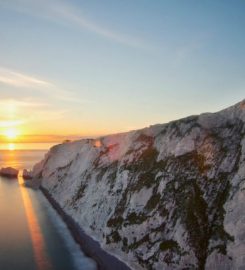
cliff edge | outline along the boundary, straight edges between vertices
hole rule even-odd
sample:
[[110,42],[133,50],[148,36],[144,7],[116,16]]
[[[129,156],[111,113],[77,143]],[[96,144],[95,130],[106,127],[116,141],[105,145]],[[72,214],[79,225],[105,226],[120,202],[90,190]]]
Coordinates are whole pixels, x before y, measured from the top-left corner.
[[40,163],[34,166],[33,173],[34,179],[42,179],[42,185],[60,205],[64,211],[74,219],[88,235],[99,241],[104,249],[124,261],[133,269],[201,269],[219,270],[232,269],[244,269],[245,263],[245,100],[218,113],[207,113],[196,116],[192,116],[165,124],[156,125],[140,130],[93,139],[86,139],[54,146]]

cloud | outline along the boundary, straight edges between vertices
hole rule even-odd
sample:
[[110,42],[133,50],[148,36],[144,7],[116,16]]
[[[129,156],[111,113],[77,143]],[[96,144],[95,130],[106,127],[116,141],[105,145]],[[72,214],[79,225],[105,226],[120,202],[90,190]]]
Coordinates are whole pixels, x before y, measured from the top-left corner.
[[4,115],[8,116],[9,119],[16,118],[14,117],[22,111],[25,111],[31,109],[41,109],[45,108],[46,109],[49,104],[47,103],[35,101],[34,99],[28,99],[30,98],[21,100],[9,99],[1,99],[0,102],[0,115]]
[[0,100],[0,105],[1,107],[7,104],[11,107],[42,107],[50,105],[48,103],[40,102],[27,98],[29,99],[20,100],[8,99]]
[[1,67],[0,68],[0,81],[1,83],[16,87],[29,87],[27,88],[34,87],[45,87],[50,86],[52,85],[48,82],[29,75],[27,75],[17,72]]
[[83,15],[79,13],[77,9],[68,2],[53,0],[39,0],[35,1],[29,0],[10,0],[5,3],[5,6],[12,8],[20,12],[26,13],[33,16],[37,16],[64,24],[65,23],[72,24],[78,27],[82,30],[86,30],[108,39],[115,42],[132,47],[146,49],[145,42],[137,38],[117,32],[102,26],[98,23],[87,18]]
[[56,108],[54,111],[52,104],[44,103],[40,102],[33,99],[25,99],[21,100],[11,99],[2,99],[0,102],[0,116],[1,114],[0,123],[0,131],[10,127],[25,126],[35,126],[45,122],[54,121],[59,121],[65,117],[70,111],[66,109],[62,109]]
[[143,42],[136,39],[135,38],[118,33],[103,27],[96,23],[91,21],[84,17],[83,17],[75,12],[72,7],[64,6],[58,6],[58,5],[53,8],[54,13],[56,13],[59,17],[64,19],[69,22],[73,23],[82,29],[85,29],[92,32],[116,42],[119,43],[129,46],[138,48],[142,48],[144,47]]
[[0,128],[5,128],[18,126],[22,125],[27,121],[23,120],[0,120]]
[[[0,102],[0,115],[5,117],[0,118],[0,128],[6,128],[11,127],[20,126],[28,122],[33,117],[41,110],[49,104],[38,102],[28,98],[28,99],[21,100],[9,99],[1,99]],[[30,112],[31,109],[31,114]]]
[[[40,93],[44,94],[46,99],[51,98],[58,100],[67,102],[71,102],[79,104],[89,103],[92,101],[84,100],[79,98],[71,91],[65,90],[61,87],[56,84],[45,79],[38,78],[35,76],[29,74],[25,74],[21,72],[9,69],[4,67],[0,67],[0,83],[13,87],[20,88],[27,90],[36,91]],[[36,103],[31,100],[27,101],[15,101],[16,104],[20,106],[34,106],[41,105],[40,103]]]
[[[88,100],[84,100],[76,96],[71,92],[62,89],[54,83],[42,78],[23,73],[18,71],[14,71],[6,68],[0,67],[0,83],[7,85],[13,88],[16,88],[15,91],[23,93],[18,100],[16,97],[10,96],[6,93],[0,93],[0,131],[10,127],[23,126],[24,130],[27,128],[30,129],[35,126],[43,125],[51,122],[55,123],[60,122],[68,116],[71,112],[69,108],[72,102],[72,106],[81,109],[83,104],[93,102]],[[37,91],[43,94],[41,97],[35,93]],[[2,95],[5,98],[1,98]]]

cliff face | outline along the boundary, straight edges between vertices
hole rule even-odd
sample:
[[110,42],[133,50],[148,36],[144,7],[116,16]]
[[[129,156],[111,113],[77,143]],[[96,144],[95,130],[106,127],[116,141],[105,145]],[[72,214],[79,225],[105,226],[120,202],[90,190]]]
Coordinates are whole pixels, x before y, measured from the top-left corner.
[[33,172],[36,178],[42,178],[42,186],[46,188],[65,211],[75,219],[87,233],[99,241],[106,250],[120,258],[134,269],[223,269],[244,269],[245,265],[245,125],[245,101],[218,113],[193,116],[161,125],[157,125],[137,131],[103,137],[97,140],[90,139],[67,143],[53,147],[46,156],[44,160],[35,166]]

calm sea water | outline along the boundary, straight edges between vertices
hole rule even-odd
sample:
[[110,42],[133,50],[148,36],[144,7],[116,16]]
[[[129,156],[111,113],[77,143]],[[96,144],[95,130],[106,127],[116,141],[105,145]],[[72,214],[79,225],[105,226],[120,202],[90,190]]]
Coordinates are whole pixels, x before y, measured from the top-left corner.
[[[72,238],[68,229],[61,219],[40,191],[34,191],[23,186],[23,180],[20,176],[18,179],[8,179],[0,176],[0,270],[92,270],[96,269],[94,262],[90,259],[84,256],[79,247]],[[11,166],[19,168],[30,168],[48,151],[43,149],[25,150],[0,150],[0,167],[7,166]]]
[[16,144],[11,143],[7,144],[0,144],[0,168],[3,167],[13,167],[19,169],[30,169],[34,166],[33,165],[42,160],[50,147],[54,145],[54,143],[36,143]]

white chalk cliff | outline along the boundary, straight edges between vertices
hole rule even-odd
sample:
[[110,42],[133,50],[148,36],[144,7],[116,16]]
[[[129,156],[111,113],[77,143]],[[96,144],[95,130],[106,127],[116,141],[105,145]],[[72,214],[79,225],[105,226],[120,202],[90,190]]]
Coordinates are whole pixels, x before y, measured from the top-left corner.
[[86,139],[54,146],[41,162],[34,167],[33,176],[42,179],[42,185],[69,215],[73,217],[88,234],[99,241],[104,249],[124,261],[133,269],[207,269],[212,270],[245,269],[245,100],[218,113],[206,113],[199,116],[193,116],[168,123],[151,126],[142,130],[102,137],[98,139]]

